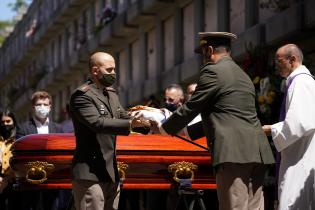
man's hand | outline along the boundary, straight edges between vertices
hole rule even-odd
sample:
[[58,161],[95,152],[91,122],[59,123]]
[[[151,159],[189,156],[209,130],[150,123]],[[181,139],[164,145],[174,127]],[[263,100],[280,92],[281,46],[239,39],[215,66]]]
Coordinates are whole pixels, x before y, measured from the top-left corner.
[[136,117],[134,117],[131,121],[131,128],[144,127],[150,127],[151,125],[151,123],[149,121],[142,118]]
[[269,136],[271,135],[271,125],[265,125],[263,126],[262,127],[262,128],[266,135]]
[[150,128],[152,133],[155,134],[160,134],[159,126],[158,122],[154,121],[151,121],[151,125]]

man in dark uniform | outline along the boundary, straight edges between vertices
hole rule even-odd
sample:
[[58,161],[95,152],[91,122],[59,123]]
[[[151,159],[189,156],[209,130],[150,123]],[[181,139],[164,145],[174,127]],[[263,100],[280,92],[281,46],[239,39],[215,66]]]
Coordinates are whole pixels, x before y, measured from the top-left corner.
[[145,122],[135,118],[131,119],[129,117],[122,107],[115,91],[112,87],[116,79],[114,58],[109,54],[101,52],[97,52],[90,57],[89,66],[91,79],[74,91],[71,97],[70,104],[70,111],[74,125],[76,140],[76,148],[73,160],[72,170],[73,176],[73,188],[75,204],[77,210],[89,209],[98,210],[108,210],[117,209],[120,194],[119,179],[116,162],[116,135],[128,135],[132,128],[148,126]]
[[174,135],[187,125],[194,117],[201,113],[203,128],[212,152],[212,163],[215,168],[217,185],[217,188],[220,210],[237,209],[247,210],[263,209],[263,196],[262,187],[266,165],[274,163],[274,158],[270,146],[257,117],[255,105],[255,89],[248,75],[234,62],[230,56],[230,47],[231,39],[237,38],[234,34],[223,32],[205,32],[199,33],[200,45],[195,51],[202,54],[204,64],[201,70],[196,89],[189,100],[173,113],[174,114],[159,127],[159,131],[163,134],[167,134]]

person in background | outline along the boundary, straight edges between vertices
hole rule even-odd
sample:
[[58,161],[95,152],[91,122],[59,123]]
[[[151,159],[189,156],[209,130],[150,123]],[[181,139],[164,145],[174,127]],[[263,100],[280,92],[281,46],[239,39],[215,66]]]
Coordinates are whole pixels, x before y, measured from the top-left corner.
[[[40,134],[61,133],[60,125],[51,120],[49,117],[52,105],[52,97],[48,92],[44,91],[37,91],[33,93],[31,98],[32,110],[32,117],[24,123],[18,124],[17,129],[17,139],[30,134]],[[40,208],[44,209],[59,208],[55,205],[57,197],[58,199],[59,190],[43,190],[39,192],[31,191],[20,192],[21,198],[22,196],[19,209],[33,209]]]
[[150,95],[148,100],[146,102],[145,100],[144,106],[146,106],[156,108],[160,108],[160,102],[154,95]]
[[258,210],[263,208],[263,191],[262,186],[267,165],[274,163],[274,158],[266,136],[263,131],[257,116],[255,105],[255,89],[253,84],[248,76],[231,58],[230,53],[231,39],[235,39],[236,35],[225,32],[199,32],[200,45],[195,51],[201,54],[203,59],[203,64],[197,84],[196,90],[188,101],[175,111],[164,123],[157,126],[154,124],[151,129],[164,135],[175,135],[200,113],[201,115],[203,128],[208,142],[208,146],[211,146],[212,154],[212,164],[215,169],[216,176],[217,190],[220,210],[246,210]]
[[63,112],[65,119],[61,124],[61,132],[64,133],[73,133],[74,131],[73,123],[70,115],[69,105],[67,102],[65,110]]
[[[177,193],[177,189],[173,189],[166,193],[165,194],[165,190],[148,190],[146,194],[147,196],[147,209],[151,210],[166,209],[184,208],[184,206],[176,206],[178,202],[179,198]],[[184,92],[182,88],[179,84],[171,84],[167,86],[164,92],[164,96],[165,108],[171,112],[173,112],[178,108],[182,106],[185,102],[185,97]],[[194,140],[204,136],[203,128],[202,128],[200,115],[198,115],[184,128],[181,134],[189,138]],[[143,115],[139,114],[138,116],[144,117],[144,112]],[[168,117],[171,113],[167,115]]]
[[9,165],[9,160],[12,155],[10,149],[12,145],[16,139],[16,127],[17,123],[14,114],[9,109],[5,109],[0,111],[0,204],[1,208],[10,209],[14,209],[14,193],[11,188],[10,183],[14,178],[14,174]]
[[49,114],[51,110],[52,102],[52,98],[50,94],[48,92],[44,91],[37,91],[32,95],[31,99],[32,107],[32,117],[27,121],[21,124],[17,127],[17,138],[19,138],[26,135],[33,134],[40,134],[57,133],[61,133],[60,125],[54,122],[49,118]]
[[[201,116],[199,113],[183,130],[186,136],[190,138],[191,140],[195,140],[204,136],[205,136],[204,130],[203,129]],[[196,88],[197,84],[198,83],[192,83],[188,85],[186,91],[186,103],[189,99],[190,101],[191,96],[194,92]]]
[[165,104],[165,108],[172,112],[174,111],[184,103],[185,99],[183,90],[181,86],[177,84],[170,84],[165,90],[164,100]]
[[281,153],[281,158],[278,182],[278,186],[279,210],[296,209],[315,209],[315,188],[314,184],[315,170],[315,112],[314,108],[315,100],[315,81],[309,70],[303,64],[303,53],[296,44],[288,44],[279,48],[276,53],[275,60],[276,66],[281,76],[286,78],[286,90],[281,109],[279,122],[272,125],[264,125],[263,128],[267,135],[271,135],[277,151]]
[[[58,210],[68,210],[71,205],[73,205],[73,203],[72,190],[64,189],[60,190],[59,191],[57,197],[55,201],[54,206],[58,206]],[[65,109],[62,110],[61,114],[62,119],[64,119],[60,125],[61,133],[74,133],[74,129],[72,120],[70,114],[69,107],[69,103],[67,103]]]
[[109,6],[107,6],[103,8],[101,12],[99,25],[102,26],[103,26],[109,23],[117,16],[117,12],[111,7]]
[[137,128],[146,127],[150,124],[137,118],[131,118],[121,105],[115,89],[111,87],[116,82],[115,61],[110,54],[102,52],[96,52],[90,57],[89,64],[89,71],[91,78],[84,84],[76,89],[71,96],[70,103],[70,112],[74,125],[76,141],[76,147],[72,164],[72,183],[74,195],[75,206],[77,210],[84,210],[88,209],[99,210],[116,210],[118,207],[120,192],[119,177],[116,159],[116,135],[129,135],[131,131]]

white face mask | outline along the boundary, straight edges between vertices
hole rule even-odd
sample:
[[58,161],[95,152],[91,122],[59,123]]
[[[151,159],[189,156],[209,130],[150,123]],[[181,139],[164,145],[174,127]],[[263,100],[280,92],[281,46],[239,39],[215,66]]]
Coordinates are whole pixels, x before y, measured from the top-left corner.
[[50,106],[47,106],[41,105],[39,106],[35,106],[35,114],[38,118],[43,119],[47,118],[50,112]]

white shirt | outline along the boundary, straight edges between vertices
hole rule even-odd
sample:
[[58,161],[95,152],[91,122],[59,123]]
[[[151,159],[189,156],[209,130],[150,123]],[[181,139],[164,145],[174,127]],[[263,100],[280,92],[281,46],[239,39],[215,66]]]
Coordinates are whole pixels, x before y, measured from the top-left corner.
[[45,122],[43,123],[45,124],[43,124],[35,118],[33,118],[37,129],[37,133],[40,134],[49,134],[49,126],[48,128],[49,122],[49,118],[47,118]]
[[[302,74],[294,78],[288,90],[286,100],[286,117],[284,121],[275,124],[271,126],[272,137],[277,150],[281,153],[281,159],[279,175],[279,210],[298,209],[313,209],[311,205],[315,205],[315,199],[312,193],[315,188],[313,184],[314,183],[315,161],[315,81],[310,75]],[[309,70],[305,66],[301,65],[290,74],[287,80],[300,73],[305,73],[310,74]]]

